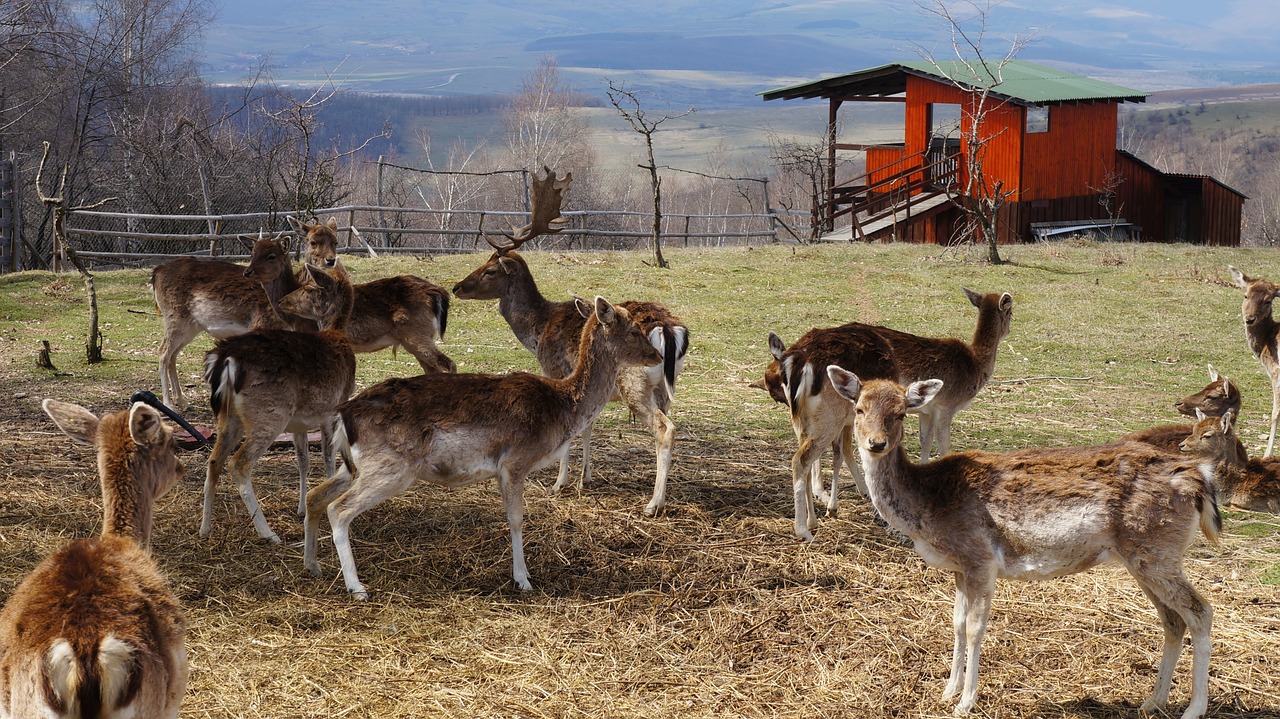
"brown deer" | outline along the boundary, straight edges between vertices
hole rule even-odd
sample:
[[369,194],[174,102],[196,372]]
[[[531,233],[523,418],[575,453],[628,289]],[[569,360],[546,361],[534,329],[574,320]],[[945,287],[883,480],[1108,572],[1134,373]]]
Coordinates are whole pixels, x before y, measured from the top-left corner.
[[1272,457],[1276,438],[1277,426],[1280,422],[1280,347],[1276,338],[1280,333],[1280,325],[1272,316],[1272,302],[1280,292],[1280,286],[1262,278],[1248,276],[1233,266],[1228,266],[1229,271],[1236,285],[1245,290],[1241,311],[1247,342],[1253,354],[1260,362],[1270,381],[1272,392],[1272,405],[1268,443],[1263,458]]
[[182,479],[183,471],[172,435],[156,410],[139,401],[129,409],[99,417],[80,406],[45,398],[42,407],[75,443],[96,447],[104,504],[102,536],[72,542],[45,559],[16,589],[0,612],[0,717],[143,717],[176,718],[188,679],[184,614],[177,599],[148,553],[154,501]]
[[[443,338],[447,325],[450,296],[447,290],[422,278],[410,275],[399,275],[354,285],[355,298],[351,316],[347,324],[347,332],[353,351],[359,354],[375,352],[387,348],[403,347],[418,361],[424,372],[456,372],[456,363],[436,347],[437,340]],[[305,243],[304,259],[306,263],[331,268],[337,262],[337,220],[333,217],[326,223],[306,223],[289,216],[288,221]]]
[[[852,449],[852,406],[835,392],[827,378],[825,368],[833,364],[854,370],[869,377],[896,378],[899,370],[890,346],[879,334],[860,330],[866,326],[855,324],[809,331],[788,349],[777,334],[770,332],[769,345],[774,359],[766,370],[765,385],[772,395],[776,392],[790,409],[792,426],[797,438],[797,449],[792,458],[792,471],[796,536],[810,542],[817,525],[813,504],[815,494],[827,504],[827,516],[837,516],[839,477],[842,460],[846,461],[860,491],[865,494],[866,489]],[[830,493],[825,492],[822,484],[819,459],[824,449],[829,446],[833,455],[833,475]]]
[[153,269],[150,282],[158,312],[163,324],[159,362],[162,402],[180,411],[188,406],[177,374],[176,359],[181,350],[203,331],[220,340],[257,329],[285,329],[293,327],[293,320],[272,309],[272,297],[279,298],[297,288],[298,282],[291,265],[288,252],[281,239],[259,239],[252,244],[252,257],[248,267],[229,262],[184,257],[160,265]]
[[854,404],[854,432],[871,501],[889,525],[908,536],[927,564],[954,573],[956,584],[953,660],[943,699],[961,695],[955,712],[963,715],[973,709],[977,693],[979,653],[997,578],[1044,580],[1080,572],[1106,561],[1121,561],[1155,606],[1164,629],[1163,653],[1154,691],[1142,706],[1148,713],[1165,707],[1184,634],[1190,632],[1193,650],[1191,699],[1182,719],[1196,719],[1206,712],[1212,608],[1185,578],[1181,559],[1199,530],[1215,544],[1223,526],[1215,497],[1212,462],[1177,457],[1140,443],[1049,449],[1031,449],[1006,453],[972,451],[945,455],[927,464],[911,463],[901,445],[905,413],[918,412],[941,393],[943,382],[932,378],[904,386],[891,380],[861,380],[834,364],[827,371],[836,391]]
[[514,583],[523,591],[531,588],[522,546],[523,488],[527,475],[562,457],[573,438],[597,416],[612,395],[620,367],[659,364],[663,359],[628,311],[597,297],[593,306],[581,300],[580,311],[589,315],[582,329],[575,368],[566,378],[551,378],[520,372],[505,375],[442,374],[390,379],[369,388],[341,406],[336,436],[345,461],[340,472],[308,492],[304,537],[304,563],[309,571],[318,576],[317,541],[321,512],[327,513],[346,586],[356,598],[367,599],[367,590],[359,581],[349,539],[350,524],[358,515],[424,480],[450,488],[496,477],[507,515],[512,545]]
[[[793,350],[814,343],[817,351],[792,357],[780,339],[771,332],[770,347],[774,358],[765,371],[764,386],[776,400],[779,394],[792,409],[792,423],[800,446],[793,458],[793,489],[796,493],[796,535],[810,541],[816,524],[811,499],[800,499],[801,474],[807,471],[812,493],[827,503],[829,517],[837,513],[839,469],[845,463],[862,491],[862,480],[851,450],[851,409],[828,393],[826,401],[821,401],[826,366],[833,363],[872,378],[894,377],[904,383],[937,376],[950,382],[936,400],[921,410],[921,461],[928,459],[934,439],[941,453],[949,452],[951,423],[954,414],[968,405],[991,378],[999,344],[1011,328],[1013,300],[1009,294],[983,294],[962,288],[971,303],[980,310],[972,344],[950,338],[925,338],[880,326],[852,323],[833,328],[812,331],[793,346]],[[829,442],[833,453],[832,492],[823,489],[818,458]],[[794,394],[801,384],[809,393]],[[802,528],[801,516],[808,525]]]
[[[537,235],[558,233],[569,220],[560,216],[560,205],[571,180],[571,172],[559,179],[547,168],[543,178],[534,177],[532,222],[505,235],[511,240],[503,245],[485,236],[495,251],[488,260],[453,287],[453,293],[460,299],[499,299],[499,310],[521,343],[534,354],[545,376],[566,378],[573,369],[578,353],[578,342],[585,320],[575,309],[574,301],[550,302],[540,293],[525,259],[514,250]],[[657,464],[654,492],[644,512],[651,517],[663,511],[676,431],[668,415],[676,379],[682,369],[689,344],[689,331],[675,314],[659,303],[629,301],[619,303],[640,326],[664,358],[659,367],[625,367],[619,374],[613,399],[624,402],[655,436]],[[580,487],[591,479],[590,451],[591,423],[582,432],[583,462],[578,481]],[[564,457],[552,493],[559,492],[568,482],[568,456]]]
[[[330,436],[337,406],[349,396],[354,386],[355,358],[343,328],[351,311],[353,291],[344,269],[339,265],[330,272],[307,265],[301,288],[281,299],[282,309],[315,320],[323,329],[317,333],[282,330],[259,330],[219,341],[205,359],[205,374],[217,423],[217,439],[207,465],[201,534],[205,539],[211,534],[214,493],[231,451],[236,450],[228,467],[259,536],[273,543],[280,541],[263,516],[253,488],[251,473],[255,464],[282,431],[304,436],[308,430],[320,426],[325,433],[327,474],[334,474]],[[304,514],[308,467],[304,443],[299,454],[300,476],[299,515]]]
[[1219,501],[1235,508],[1261,512],[1280,513],[1280,458],[1249,458],[1235,432],[1233,412],[1228,412],[1220,417],[1213,417],[1202,412],[1197,415],[1198,419],[1179,446],[1182,451],[1198,457],[1210,458],[1216,462],[1217,486]]
[[[1174,407],[1179,413],[1193,418],[1201,414],[1212,417],[1221,417],[1229,412],[1238,418],[1241,405],[1241,397],[1238,387],[1225,376],[1219,374],[1210,363],[1209,367],[1210,383],[1199,391],[1175,402]],[[1150,444],[1170,452],[1178,452],[1182,442],[1192,430],[1193,424],[1175,424],[1158,426],[1125,434],[1118,441],[1136,441]],[[1239,454],[1243,456],[1246,452],[1244,445],[1237,439]]]

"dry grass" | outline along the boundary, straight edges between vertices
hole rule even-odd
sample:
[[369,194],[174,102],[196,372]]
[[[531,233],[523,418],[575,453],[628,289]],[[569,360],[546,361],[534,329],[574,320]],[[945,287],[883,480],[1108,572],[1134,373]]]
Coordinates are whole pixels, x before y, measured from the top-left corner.
[[[1261,381],[1239,333],[1235,290],[1206,283],[1228,261],[1265,275],[1264,256],[1169,249],[1123,251],[1119,267],[1083,248],[1019,249],[1015,267],[990,268],[923,248],[893,250],[863,247],[754,254],[674,254],[675,273],[656,276],[628,255],[542,261],[535,269],[551,297],[565,277],[584,276],[591,292],[668,300],[693,326],[694,351],[677,397],[678,450],[666,516],[642,517],[652,481],[651,439],[616,408],[608,409],[597,431],[594,486],[553,499],[543,494],[554,472],[543,472],[527,493],[526,549],[534,592],[518,593],[510,582],[510,547],[499,499],[491,483],[451,492],[422,486],[357,520],[353,547],[371,602],[346,598],[330,543],[322,536],[320,581],[303,572],[291,449],[271,453],[256,470],[259,497],[283,544],[271,547],[256,539],[233,487],[220,489],[211,540],[198,539],[199,493],[207,450],[187,455],[188,479],[158,507],[154,551],[188,609],[192,678],[183,717],[600,717],[950,716],[952,706],[939,700],[950,660],[952,583],[877,523],[865,501],[847,494],[838,519],[825,519],[811,545],[791,537],[788,467],[793,444],[784,412],[742,384],[764,366],[763,332],[775,327],[791,340],[809,326],[858,317],[934,334],[971,332],[972,315],[955,288],[957,278],[978,289],[1010,289],[1016,296],[1015,328],[997,366],[997,381],[957,421],[955,445],[994,448],[1102,438],[1144,422],[1170,421],[1166,400],[1202,386],[1206,357],[1244,383],[1246,410],[1261,424]],[[993,717],[1135,717],[1153,682],[1162,637],[1153,610],[1123,569],[1106,567],[1056,582],[1001,583],[984,649],[978,712]],[[92,458],[59,435],[37,407],[43,395],[80,401],[100,411],[120,407],[133,388],[156,386],[152,359],[124,354],[101,372],[78,364],[73,332],[61,337],[63,378],[33,370],[32,339],[58,325],[53,315],[31,318],[0,306],[0,596],[6,596],[39,559],[64,541],[97,532],[101,513]],[[1280,519],[1231,513],[1222,546],[1193,545],[1187,572],[1215,607],[1210,706],[1214,717],[1260,717],[1280,714]],[[1229,336],[1213,347],[1185,348],[1165,338],[1152,343],[1124,326],[1174,308],[1149,286],[1131,285],[1110,329],[1093,319],[1102,308],[1068,308],[1102,272],[1154,272],[1186,294],[1212,292],[1206,328],[1169,330]],[[476,367],[531,367],[489,304],[456,302],[446,351]],[[154,347],[154,319],[130,313],[114,317],[113,339],[133,349]],[[445,284],[459,278],[478,258],[447,258],[431,265],[400,266]],[[892,293],[905,276],[928,290],[921,302],[949,309],[940,320],[916,315],[912,298]],[[411,366],[383,355],[362,357],[361,384]],[[725,287],[772,287],[783,299],[765,310]],[[1175,678],[1173,709],[1187,700],[1189,655]],[[705,268],[741,261],[755,270],[712,278]],[[64,312],[78,318],[74,292],[50,291],[49,302],[66,295]],[[192,377],[200,352],[195,346],[183,354],[183,377]],[[817,299],[790,292],[797,276]],[[1066,342],[1078,324],[1098,333]]]

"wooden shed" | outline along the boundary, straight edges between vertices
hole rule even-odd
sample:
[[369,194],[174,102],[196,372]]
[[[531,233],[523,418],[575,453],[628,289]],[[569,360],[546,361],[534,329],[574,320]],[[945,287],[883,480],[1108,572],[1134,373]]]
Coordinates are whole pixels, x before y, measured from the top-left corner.
[[[981,152],[977,164],[986,187],[998,187],[1004,200],[998,222],[1001,242],[1028,241],[1091,228],[1153,241],[1239,244],[1243,195],[1209,177],[1165,174],[1116,148],[1119,103],[1145,101],[1145,93],[1024,61],[1010,61],[1001,68],[998,79],[967,63],[918,61],[896,63],[761,93],[765,100],[828,98],[828,172],[826,197],[815,198],[816,211],[826,220],[827,239],[901,240],[936,243],[951,241],[962,215],[957,207],[968,181],[969,153]],[[847,102],[891,102],[904,104],[903,142],[888,144],[850,142],[838,137],[841,106]],[[861,151],[865,157],[865,173],[850,179],[835,178],[836,157],[840,151]]]

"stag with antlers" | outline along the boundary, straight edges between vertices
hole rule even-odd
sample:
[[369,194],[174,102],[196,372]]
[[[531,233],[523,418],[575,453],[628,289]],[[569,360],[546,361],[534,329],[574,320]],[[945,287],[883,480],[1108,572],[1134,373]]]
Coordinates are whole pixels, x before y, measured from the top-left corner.
[[[573,174],[558,177],[547,167],[543,177],[534,176],[532,213],[529,224],[503,232],[507,239],[505,243],[486,236],[495,253],[483,264],[452,288],[459,299],[498,299],[500,312],[522,344],[534,353],[545,376],[564,379],[572,372],[585,319],[579,314],[573,301],[553,302],[546,299],[538,289],[526,260],[515,250],[536,237],[559,233],[570,221],[561,215],[561,206]],[[689,331],[675,314],[659,303],[629,301],[619,303],[641,327],[655,348],[664,356],[662,365],[651,367],[625,367],[619,372],[612,400],[624,402],[656,437],[657,467],[653,495],[644,512],[653,516],[663,511],[676,428],[668,416],[675,383],[688,348]],[[589,423],[582,433],[583,463],[578,486],[590,481],[591,473],[589,447],[592,427]],[[553,493],[562,489],[568,480],[568,458],[563,458]]]

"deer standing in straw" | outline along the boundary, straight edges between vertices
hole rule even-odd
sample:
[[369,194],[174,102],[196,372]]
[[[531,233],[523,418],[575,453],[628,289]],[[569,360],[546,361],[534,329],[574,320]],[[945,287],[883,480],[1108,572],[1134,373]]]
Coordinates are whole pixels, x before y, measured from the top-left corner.
[[[932,377],[944,378],[946,390],[920,410],[921,460],[928,459],[935,439],[940,453],[949,452],[951,423],[955,413],[968,406],[992,377],[999,344],[1011,328],[1013,298],[1007,293],[980,293],[961,288],[980,313],[971,344],[958,339],[922,337],[880,326],[855,323],[810,332],[788,350],[776,334],[770,334],[770,348],[774,358],[766,369],[764,385],[773,397],[781,394],[792,410],[792,422],[799,444],[793,459],[793,489],[796,493],[796,535],[810,541],[817,521],[812,511],[812,499],[800,498],[801,487],[807,475],[812,493],[827,502],[828,516],[835,516],[838,504],[839,467],[846,462],[860,490],[864,487],[851,450],[851,409],[826,389],[825,366],[835,364],[870,378],[894,378],[905,383]],[[822,449],[830,444],[833,454],[832,491],[824,491],[818,462]]]
[[[346,331],[353,350],[358,354],[374,352],[387,348],[402,347],[416,359],[424,372],[455,372],[455,362],[437,348],[436,341],[443,338],[446,329],[450,298],[447,290],[425,279],[410,275],[401,275],[354,284],[354,303]],[[333,217],[326,223],[309,223],[298,221],[290,215],[289,222],[305,242],[305,263],[330,268],[337,262],[337,221]]]
[[[331,272],[307,266],[301,287],[280,301],[286,311],[314,319],[323,329],[317,333],[282,330],[259,330],[220,341],[205,358],[205,373],[217,422],[217,439],[207,465],[201,534],[205,539],[211,534],[214,492],[233,449],[229,469],[259,536],[275,544],[279,539],[266,522],[254,492],[251,475],[254,465],[282,431],[304,435],[310,428],[321,427],[325,434],[327,474],[335,472],[330,439],[335,408],[349,396],[354,386],[355,359],[343,328],[351,310],[353,292],[345,271],[339,265]],[[304,515],[307,478],[304,443],[300,456],[299,516]]]
[[156,410],[138,401],[129,410],[98,417],[79,405],[45,399],[42,408],[74,442],[96,447],[104,506],[103,529],[99,538],[74,541],[47,558],[21,583],[0,612],[0,716],[26,719],[38,717],[78,718],[177,717],[188,679],[184,615],[175,595],[148,553],[154,501],[182,479],[184,469],[175,453],[174,438]]
[[177,356],[201,331],[207,332],[219,340],[257,329],[294,329],[296,319],[278,312],[272,305],[272,299],[281,297],[297,288],[298,284],[287,249],[280,238],[259,239],[252,244],[251,262],[248,267],[229,262],[185,257],[162,264],[153,269],[150,282],[158,312],[163,324],[159,362],[162,402],[180,411],[188,407],[176,369]]
[[961,695],[955,712],[967,714],[976,704],[980,644],[988,622],[996,578],[1045,580],[1080,572],[1107,561],[1121,561],[1154,605],[1164,629],[1163,655],[1152,695],[1142,704],[1145,712],[1165,707],[1184,635],[1190,631],[1193,650],[1191,697],[1182,719],[1198,719],[1207,709],[1212,608],[1185,578],[1181,560],[1198,530],[1215,543],[1223,527],[1215,498],[1213,462],[1184,459],[1138,443],[994,453],[974,451],[945,455],[927,464],[911,463],[901,445],[905,413],[921,410],[943,390],[940,379],[920,380],[905,387],[891,380],[861,380],[834,364],[827,372],[838,393],[854,404],[854,432],[872,504],[888,523],[911,539],[926,564],[954,573],[956,584],[953,660],[943,699]]
[[531,588],[523,550],[523,487],[527,475],[564,456],[573,437],[592,422],[610,399],[621,367],[656,365],[663,359],[628,311],[597,297],[593,305],[580,300],[577,308],[587,316],[577,347],[578,354],[574,369],[566,378],[551,378],[520,372],[505,375],[443,374],[391,379],[370,387],[340,407],[337,440],[344,456],[344,468],[308,493],[304,537],[304,563],[318,577],[317,543],[321,513],[327,513],[347,589],[358,599],[367,599],[367,590],[359,581],[350,543],[350,525],[357,516],[423,480],[451,488],[497,477],[511,535],[514,583],[523,591]]
[[1273,399],[1267,448],[1264,453],[1264,458],[1272,456],[1276,438],[1277,426],[1280,422],[1280,343],[1278,339],[1280,324],[1275,321],[1272,312],[1272,302],[1280,292],[1280,286],[1260,277],[1249,277],[1235,267],[1228,266],[1235,284],[1245,291],[1241,312],[1248,344],[1253,354],[1260,362],[1270,381]]
[[[483,264],[454,286],[453,293],[461,299],[499,299],[499,310],[521,343],[534,354],[545,376],[563,378],[570,375],[578,354],[578,342],[585,320],[575,309],[574,301],[550,302],[540,293],[525,259],[514,250],[537,236],[559,232],[569,220],[560,216],[561,202],[571,180],[571,173],[559,179],[547,168],[543,178],[534,177],[532,222],[507,234],[509,242],[503,245],[485,236],[496,252]],[[662,364],[652,367],[627,367],[619,373],[613,399],[621,401],[652,431],[656,442],[657,467],[653,495],[645,510],[646,515],[657,515],[663,511],[676,431],[668,415],[676,379],[680,372],[689,346],[689,331],[675,314],[659,303],[630,301],[619,303],[640,326],[663,357]],[[583,462],[578,481],[580,487],[591,479],[590,451],[591,423],[582,432]],[[551,491],[559,492],[568,482],[568,456],[562,459],[557,480]]]

